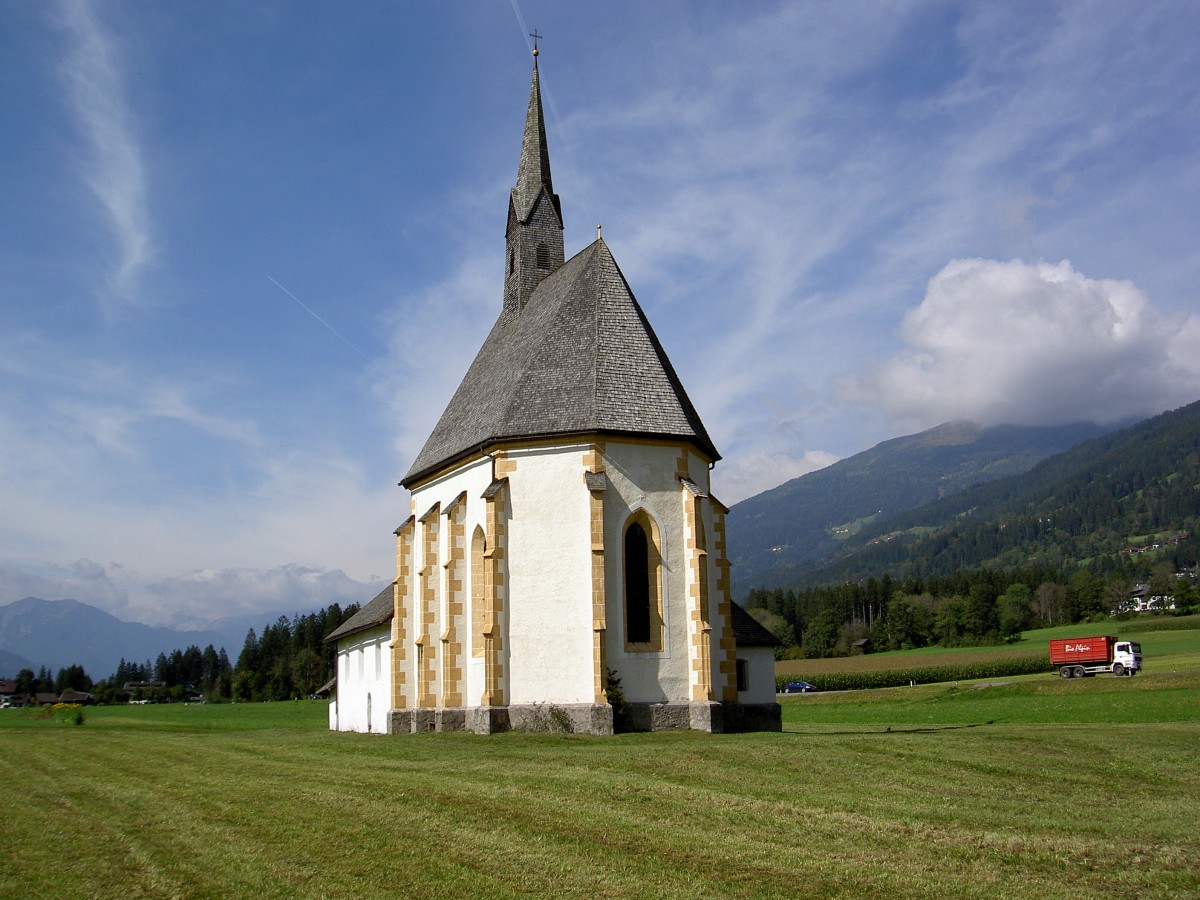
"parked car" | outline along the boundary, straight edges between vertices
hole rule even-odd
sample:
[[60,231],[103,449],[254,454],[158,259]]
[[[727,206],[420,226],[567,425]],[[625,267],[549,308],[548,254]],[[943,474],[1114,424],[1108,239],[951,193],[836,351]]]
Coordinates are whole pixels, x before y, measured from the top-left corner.
[[805,681],[790,681],[785,683],[783,693],[804,693],[817,691],[816,687]]

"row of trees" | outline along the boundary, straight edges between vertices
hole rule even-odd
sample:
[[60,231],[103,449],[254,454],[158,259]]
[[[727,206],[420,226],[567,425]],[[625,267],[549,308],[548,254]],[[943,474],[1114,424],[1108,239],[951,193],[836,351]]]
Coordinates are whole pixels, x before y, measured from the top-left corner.
[[272,625],[266,626],[259,635],[252,628],[248,633],[234,673],[232,695],[234,699],[245,701],[282,700],[310,696],[334,676],[334,649],[324,643],[324,638],[359,610],[358,603],[344,609],[335,602],[324,609],[305,616],[281,617]]
[[44,666],[36,673],[29,669],[20,670],[15,680],[17,693],[32,696],[51,693],[59,695],[68,690],[92,693],[94,702],[105,704],[122,703],[134,698],[163,702],[201,696],[209,702],[280,700],[309,696],[334,676],[334,648],[325,645],[324,638],[360,609],[357,603],[345,608],[336,603],[306,616],[280,617],[275,624],[266,626],[260,635],[250,629],[235,668],[224,648],[190,646],[185,649],[160,654],[154,662],[135,663],[122,658],[111,677],[94,682],[81,665],[65,666],[56,673]]
[[[925,646],[978,646],[1016,639],[1025,629],[1092,620],[1105,621],[1121,613],[1135,585],[1122,578],[1105,578],[1081,569],[1069,577],[1051,569],[1000,571],[986,569],[946,576],[911,577],[900,581],[889,576],[854,583],[789,590],[752,590],[747,599],[747,609],[784,641],[779,655],[791,657],[821,657],[847,654],[856,642],[868,637],[874,650],[910,649]],[[1161,569],[1151,579],[1149,593],[1174,596],[1178,613],[1189,610],[1200,601],[1194,581]]]
[[57,695],[69,690],[80,691],[91,691],[94,684],[81,665],[72,665],[60,669],[56,675],[50,668],[42,666],[36,674],[30,669],[21,669],[15,679],[16,693],[32,696],[42,693],[53,693]]

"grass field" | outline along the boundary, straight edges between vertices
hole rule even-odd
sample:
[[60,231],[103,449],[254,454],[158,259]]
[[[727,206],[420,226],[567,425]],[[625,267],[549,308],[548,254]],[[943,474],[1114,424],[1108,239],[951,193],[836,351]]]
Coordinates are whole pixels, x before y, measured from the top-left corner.
[[3,814],[0,897],[108,897],[663,896],[1088,897],[1095,896],[1194,897],[1200,894],[1200,842],[1195,829],[1200,797],[1200,655],[1181,654],[1175,672],[1065,682],[1048,674],[987,686],[943,685],[785,698],[785,733],[725,736],[678,733],[613,737],[437,734],[391,737],[329,733],[324,703],[117,707],[88,710],[83,726],[66,725],[19,710],[0,710],[0,808]]

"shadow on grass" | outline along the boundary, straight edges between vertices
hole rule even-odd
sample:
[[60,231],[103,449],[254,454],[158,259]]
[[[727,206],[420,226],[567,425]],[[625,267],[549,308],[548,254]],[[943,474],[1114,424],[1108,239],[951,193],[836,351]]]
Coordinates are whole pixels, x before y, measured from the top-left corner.
[[987,722],[930,726],[887,726],[855,730],[849,729],[824,730],[808,729],[801,731],[784,728],[782,733],[799,736],[816,735],[820,736],[835,735],[871,735],[933,733],[977,728],[996,724],[994,720],[988,720]]

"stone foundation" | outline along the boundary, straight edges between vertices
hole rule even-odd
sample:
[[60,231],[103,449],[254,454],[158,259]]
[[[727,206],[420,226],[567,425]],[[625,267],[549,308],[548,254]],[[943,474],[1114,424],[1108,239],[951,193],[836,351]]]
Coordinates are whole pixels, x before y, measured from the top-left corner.
[[466,708],[466,728],[476,734],[483,735],[507,731],[511,729],[508,707],[484,706]]
[[611,707],[606,704],[523,704],[510,706],[451,708],[426,708],[391,710],[389,714],[388,734],[461,731],[466,730],[483,735],[513,730],[552,733],[581,733],[597,735],[609,735],[613,733]]
[[[612,708],[606,704],[554,704],[546,703],[491,707],[427,708],[390,710],[388,722],[388,734],[460,731],[464,730],[483,735],[513,730],[540,733],[577,733],[597,735],[614,734]],[[625,730],[637,732],[675,730],[692,730],[717,734],[742,732],[782,730],[780,704],[750,704],[707,702],[628,703]]]
[[548,704],[521,704],[508,706],[510,723],[513,730],[553,733],[582,733],[596,735],[611,735],[613,731],[612,708],[607,704]]

